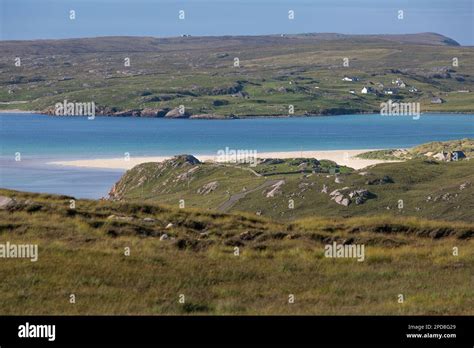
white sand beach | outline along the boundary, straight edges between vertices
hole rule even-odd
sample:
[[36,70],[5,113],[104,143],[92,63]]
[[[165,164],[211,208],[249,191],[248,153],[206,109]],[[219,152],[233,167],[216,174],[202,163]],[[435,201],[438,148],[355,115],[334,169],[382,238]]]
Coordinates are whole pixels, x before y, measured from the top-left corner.
[[[280,159],[297,158],[315,158],[319,160],[331,160],[339,164],[351,167],[355,169],[361,169],[372,165],[391,161],[361,159],[354,157],[364,152],[373,151],[373,149],[369,150],[360,149],[358,150],[338,150],[316,151],[299,151],[277,152],[270,152],[258,153],[258,158],[276,158]],[[130,169],[139,164],[149,162],[160,162],[172,158],[172,156],[140,157],[135,157],[131,156],[127,161],[125,158],[92,159],[50,162],[48,164],[89,168],[118,169]],[[217,155],[195,155],[201,161],[216,161]]]

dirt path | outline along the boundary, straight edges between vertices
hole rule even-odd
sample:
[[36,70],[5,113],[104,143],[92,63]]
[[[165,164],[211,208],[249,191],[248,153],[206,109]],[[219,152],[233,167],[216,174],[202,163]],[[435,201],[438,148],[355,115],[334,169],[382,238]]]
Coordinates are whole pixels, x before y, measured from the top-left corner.
[[263,183],[255,188],[253,189],[238,193],[231,196],[227,201],[223,203],[219,206],[217,208],[218,211],[224,212],[228,211],[231,207],[241,199],[245,197],[248,194],[262,189],[275,184],[281,180],[279,179],[277,180],[268,180]]

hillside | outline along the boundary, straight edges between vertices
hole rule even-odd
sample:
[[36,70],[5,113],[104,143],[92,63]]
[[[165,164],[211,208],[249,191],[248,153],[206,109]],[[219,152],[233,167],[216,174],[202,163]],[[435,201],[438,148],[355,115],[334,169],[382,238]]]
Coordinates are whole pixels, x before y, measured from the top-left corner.
[[443,153],[449,153],[455,151],[462,151],[467,158],[474,158],[474,139],[465,138],[467,139],[454,140],[439,142],[433,142],[420,145],[410,149],[392,149],[378,150],[366,152],[359,155],[357,157],[365,159],[399,160],[414,159],[414,158],[429,159],[433,159],[436,154]]
[[[314,217],[289,223],[281,223],[249,215],[224,214],[194,209],[180,209],[158,204],[80,200],[71,208],[71,197],[0,190],[0,245],[34,243],[38,245],[38,261],[4,258],[0,260],[2,279],[0,283],[0,311],[5,315],[62,314],[279,314],[364,315],[368,314],[421,315],[473,314],[474,300],[471,272],[474,266],[473,223],[432,221],[410,218],[385,216],[345,219],[319,219]],[[365,258],[361,263],[355,259],[335,259],[324,257],[325,245],[333,243],[357,243],[365,245]],[[76,303],[70,304],[70,294],[75,294]],[[287,302],[291,294],[295,297],[294,303]],[[404,297],[404,303],[397,302],[401,293]],[[453,255],[454,246],[459,250],[458,256]],[[184,304],[178,301],[184,295]]]
[[[0,41],[0,110],[19,109],[52,113],[56,103],[66,100],[73,102],[95,102],[98,115],[148,117],[184,117],[207,118],[258,116],[318,115],[380,112],[380,103],[390,99],[407,102],[421,102],[421,112],[473,112],[474,68],[474,48],[460,46],[449,38],[432,33],[405,35],[366,35],[312,34],[290,35],[160,38],[144,37],[113,37],[55,40],[19,41]],[[374,94],[360,94],[364,86],[374,87]],[[384,89],[398,89],[395,95],[384,95]],[[441,98],[441,104],[431,103],[434,97]],[[392,84],[397,80],[403,81],[404,87]],[[181,114],[175,110],[182,105],[186,109]],[[21,66],[15,66],[16,57],[21,58]],[[342,81],[344,77],[356,78],[353,81]],[[125,58],[130,58],[130,66],[125,66]],[[453,58],[457,58],[458,64],[453,66]],[[294,106],[294,113],[290,113],[290,105]]]
[[[328,217],[341,218],[380,215],[389,215],[395,217],[414,217],[438,220],[474,222],[474,163],[468,159],[451,162],[436,161],[425,157],[408,160],[404,162],[379,164],[359,171],[339,166],[333,162],[310,159],[276,160],[269,159],[262,161],[255,167],[244,165],[228,165],[212,163],[201,163],[191,156],[181,156],[163,163],[143,163],[126,172],[111,192],[111,200],[158,202],[178,207],[180,200],[188,207],[231,212],[243,212],[272,218],[278,221],[290,221],[306,217]],[[185,158],[195,159],[186,162]]]

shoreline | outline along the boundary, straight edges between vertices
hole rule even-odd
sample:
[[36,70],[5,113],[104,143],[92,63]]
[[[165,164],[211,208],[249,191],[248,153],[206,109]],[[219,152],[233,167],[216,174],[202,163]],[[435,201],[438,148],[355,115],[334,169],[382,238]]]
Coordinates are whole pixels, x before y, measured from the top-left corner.
[[37,111],[27,110],[13,109],[10,109],[6,110],[0,110],[0,114],[12,113],[13,114],[41,114],[41,113]]
[[[289,151],[267,152],[257,153],[257,157],[261,159],[268,158],[282,159],[301,158],[315,158],[319,160],[330,160],[335,162],[339,165],[347,166],[357,170],[365,168],[372,165],[381,163],[400,162],[396,161],[365,159],[356,158],[355,156],[368,151],[374,151],[374,149],[353,149],[351,150],[316,150],[294,151]],[[128,161],[123,158],[112,158],[79,160],[59,161],[49,162],[45,164],[52,165],[96,169],[117,169],[128,170],[139,164],[150,162],[161,162],[165,160],[170,159],[175,156],[143,156],[141,157],[130,157]],[[216,162],[217,155],[193,155],[202,162]]]
[[[263,119],[282,118],[308,118],[340,116],[373,115],[381,115],[380,113],[368,112],[360,112],[356,113],[341,114],[339,113],[329,114],[323,113],[319,114],[301,115],[244,115],[240,116],[234,115],[191,115],[188,117],[158,117],[136,116],[105,115],[99,114],[94,117],[113,118],[123,118],[146,119],[171,119],[169,120],[177,119],[181,120],[185,119],[192,120],[231,120],[254,119],[265,118]],[[57,116],[39,111],[31,110],[10,109],[2,110],[0,108],[0,114],[34,114],[53,117],[89,117],[87,116],[80,115],[62,116]],[[462,115],[473,115],[474,111],[428,111],[420,115],[421,117],[425,114],[432,114],[432,116],[436,116],[437,114]],[[411,115],[401,115],[399,116],[386,116],[389,117],[411,117]]]

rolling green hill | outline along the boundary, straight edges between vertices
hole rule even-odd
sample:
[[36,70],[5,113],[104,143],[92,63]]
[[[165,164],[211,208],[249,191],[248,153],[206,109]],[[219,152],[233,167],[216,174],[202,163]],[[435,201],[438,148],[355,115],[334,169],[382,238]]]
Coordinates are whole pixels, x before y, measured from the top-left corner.
[[110,193],[113,200],[157,202],[178,207],[181,199],[186,207],[235,212],[245,212],[273,218],[279,221],[289,221],[306,217],[351,217],[381,215],[388,215],[396,217],[417,217],[436,220],[474,222],[474,163],[468,159],[451,162],[441,162],[423,157],[400,162],[380,164],[358,171],[327,161],[317,161],[313,159],[273,160],[262,161],[254,168],[244,165],[227,165],[211,163],[201,163],[191,156],[180,156],[162,163],[144,163],[126,172]]
[[[186,108],[182,114],[171,112],[169,117],[200,117],[205,118],[259,116],[289,116],[291,104],[295,115],[315,115],[380,112],[380,103],[391,99],[407,102],[421,102],[421,112],[473,112],[474,68],[474,48],[460,46],[449,38],[431,33],[408,35],[365,35],[311,34],[291,35],[160,38],[142,37],[113,37],[55,40],[21,41],[0,41],[0,109],[38,110],[47,113],[53,112],[55,104],[67,100],[71,102],[95,102],[98,114],[122,116],[162,117],[181,105]],[[389,96],[383,94],[383,89],[397,87],[391,82],[400,78],[406,86],[399,88],[397,95]],[[364,85],[378,90],[376,94],[360,94]],[[442,98],[442,104],[432,104],[432,97]],[[343,77],[356,77],[356,81],[343,81]],[[21,66],[15,66],[15,58],[21,58]],[[125,58],[130,58],[130,66],[125,66]],[[233,66],[238,57],[239,67]],[[410,87],[416,87],[417,91],[410,92]]]

